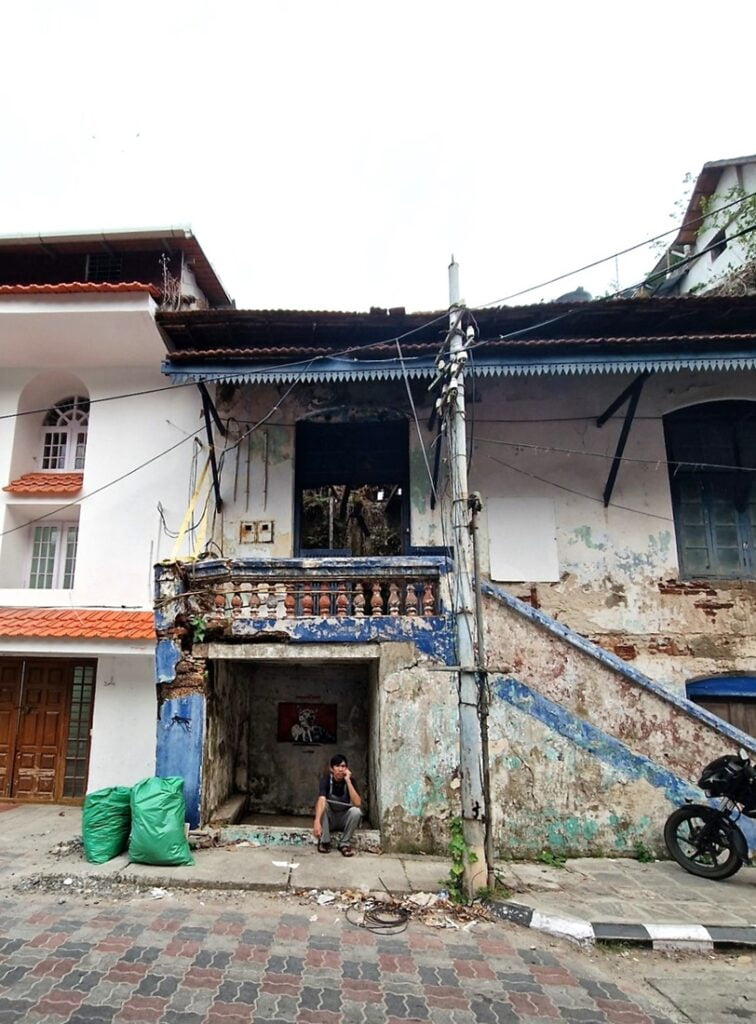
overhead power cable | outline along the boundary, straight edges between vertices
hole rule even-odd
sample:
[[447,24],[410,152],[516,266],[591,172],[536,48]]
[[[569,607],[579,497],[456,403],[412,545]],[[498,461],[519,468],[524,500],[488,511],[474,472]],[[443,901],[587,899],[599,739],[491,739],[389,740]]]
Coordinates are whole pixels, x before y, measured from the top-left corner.
[[201,428],[187,436],[128,471],[74,500],[54,507],[49,511],[20,524],[0,532],[0,537],[13,533],[51,517],[59,516],[61,512],[71,508],[77,507],[84,501],[123,481],[181,446],[199,434],[203,428]]
[[[681,230],[682,225],[680,225],[621,250],[591,262],[573,270],[561,274],[535,285],[530,286],[496,300],[471,307],[477,309],[484,309],[490,306],[500,305],[513,299],[548,286],[588,270],[651,244]],[[692,224],[699,224],[709,217],[713,216],[749,199],[756,197],[756,190],[728,203],[695,219]],[[680,264],[676,263],[664,273],[668,273]],[[699,251],[694,258],[703,254]]]
[[[604,506],[603,498],[583,492],[540,476],[529,471],[506,462],[487,453],[483,453],[484,457],[508,469],[538,481],[546,485],[598,503]],[[671,517],[626,506],[612,502],[613,508],[669,523],[674,521]]]
[[538,454],[559,454],[581,456],[606,460],[656,466],[673,466],[679,468],[706,469],[726,471],[749,472],[756,472],[756,467],[745,467],[733,465],[694,461],[659,459],[648,459],[625,456],[618,456],[612,453],[605,453],[558,447],[540,444],[511,441],[481,437],[476,437],[476,443],[484,443],[534,451]]
[[[542,282],[520,290],[498,299],[471,307],[478,310],[502,304],[512,299],[565,279],[648,245],[680,230],[678,226],[643,241]],[[357,352],[363,353],[375,347],[388,345],[404,339],[446,318],[448,310],[431,319],[395,337],[370,343],[329,350],[311,357],[316,361],[348,355]],[[105,402],[169,391],[184,387],[192,387],[199,383],[212,383],[218,378],[211,376],[198,381],[175,383],[153,388],[90,399],[90,405]],[[756,190],[734,200],[694,220],[695,224],[756,196]],[[0,421],[49,412],[49,407],[4,414],[0,414]],[[292,368],[305,363],[306,359],[277,364],[276,370]],[[671,267],[657,275],[643,280],[647,281],[659,276],[664,276],[681,265],[683,261],[679,261]],[[687,258],[693,261],[716,246],[711,246]],[[611,298],[643,283],[621,289],[606,298]],[[750,228],[728,238],[733,239],[754,229]],[[405,356],[405,360],[414,360],[419,357]],[[381,361],[392,362],[394,357],[388,357]],[[536,326],[544,326],[553,321],[548,321]],[[503,337],[514,337],[516,332]],[[524,330],[536,329],[532,327]]]

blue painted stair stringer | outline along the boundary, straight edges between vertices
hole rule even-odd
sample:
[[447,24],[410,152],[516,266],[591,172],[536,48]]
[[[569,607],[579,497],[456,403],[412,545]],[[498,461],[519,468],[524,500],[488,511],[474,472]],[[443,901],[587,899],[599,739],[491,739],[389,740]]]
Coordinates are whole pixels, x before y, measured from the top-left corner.
[[616,655],[600,647],[540,610],[520,600],[502,589],[486,581],[481,581],[481,589],[486,595],[498,601],[539,627],[612,670],[638,686],[649,691],[667,703],[673,705],[684,713],[704,723],[734,744],[743,747],[756,756],[756,739],[745,733],[630,666]]

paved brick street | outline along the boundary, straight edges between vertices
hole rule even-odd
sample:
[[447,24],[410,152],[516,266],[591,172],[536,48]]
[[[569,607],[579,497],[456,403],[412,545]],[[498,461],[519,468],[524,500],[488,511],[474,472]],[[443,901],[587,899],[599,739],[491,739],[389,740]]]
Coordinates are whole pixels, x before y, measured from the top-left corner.
[[338,911],[252,894],[203,903],[194,894],[157,901],[143,898],[87,904],[75,893],[63,903],[56,895],[5,895],[0,902],[0,1023],[159,1022],[166,1024],[232,1024],[241,1021],[379,1024],[431,1021],[452,1024],[507,1024],[561,1021],[571,1024],[669,1024],[668,1018],[642,1008],[601,973],[597,965],[579,951],[541,938],[532,949],[532,934],[515,926],[478,923],[469,931],[432,929],[414,920],[399,936],[377,935],[350,925]]

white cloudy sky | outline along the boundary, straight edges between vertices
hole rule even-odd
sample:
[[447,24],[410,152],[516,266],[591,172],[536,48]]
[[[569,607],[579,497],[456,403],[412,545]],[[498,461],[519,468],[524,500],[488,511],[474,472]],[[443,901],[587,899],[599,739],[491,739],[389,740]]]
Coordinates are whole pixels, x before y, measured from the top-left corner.
[[[470,304],[486,303],[666,230],[686,171],[698,172],[704,161],[756,152],[750,46],[756,24],[753,0],[735,0],[722,9],[703,2],[507,2],[335,2],[156,0],[121,3],[29,0],[4,7],[2,19],[2,159],[0,163],[0,234],[87,230],[190,224],[239,307],[363,309],[375,304],[429,310],[447,305],[446,264],[453,251],[461,264],[463,294]],[[582,284],[597,294],[612,288],[617,271],[613,263],[532,295],[547,299]],[[619,262],[619,282],[627,287],[652,265],[652,254]]]

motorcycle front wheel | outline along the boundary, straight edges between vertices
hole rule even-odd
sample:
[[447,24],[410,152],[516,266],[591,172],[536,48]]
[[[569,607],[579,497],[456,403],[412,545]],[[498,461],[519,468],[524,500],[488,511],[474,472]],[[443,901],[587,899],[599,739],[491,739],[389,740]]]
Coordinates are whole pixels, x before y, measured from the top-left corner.
[[723,880],[735,874],[744,863],[736,850],[732,835],[722,824],[719,814],[713,809],[692,805],[680,807],[668,817],[664,830],[665,843],[670,854],[685,870],[694,875],[715,880]]

